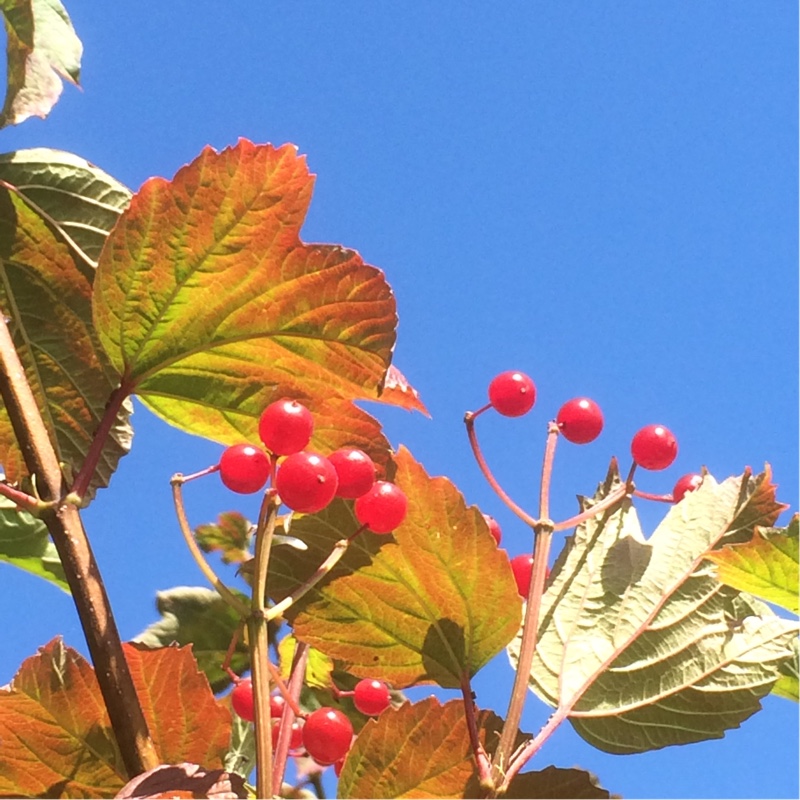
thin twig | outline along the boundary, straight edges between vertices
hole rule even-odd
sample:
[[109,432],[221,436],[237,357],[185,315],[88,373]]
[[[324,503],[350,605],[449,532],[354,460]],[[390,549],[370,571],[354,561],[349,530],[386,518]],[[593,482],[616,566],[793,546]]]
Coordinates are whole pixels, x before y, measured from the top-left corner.
[[554,524],[554,531],[559,531],[569,529],[593,518],[617,503],[627,495],[627,486],[621,485],[600,502],[585,511],[562,522]]
[[480,741],[477,723],[475,702],[468,672],[464,671],[461,677],[461,688],[469,737],[473,754],[478,770],[479,781],[482,787],[488,788],[492,786],[491,763],[485,750]]

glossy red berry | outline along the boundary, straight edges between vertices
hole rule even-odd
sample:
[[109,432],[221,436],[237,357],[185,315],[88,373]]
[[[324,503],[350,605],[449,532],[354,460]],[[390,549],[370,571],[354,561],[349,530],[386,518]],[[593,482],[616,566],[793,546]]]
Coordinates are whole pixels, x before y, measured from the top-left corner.
[[315,513],[325,508],[331,501],[335,495],[338,483],[336,471],[328,459],[319,454],[308,451],[303,451],[289,456],[280,464],[275,481],[275,485],[282,502],[292,510],[303,513]]
[[253,723],[255,717],[252,683],[250,678],[245,678],[237,681],[234,686],[231,696],[231,702],[233,709],[240,718]]
[[270,698],[270,714],[271,718],[278,718],[282,716],[286,702],[283,696],[279,694],[273,694]]
[[561,434],[569,441],[576,444],[586,444],[597,438],[602,430],[604,422],[602,413],[598,405],[593,400],[586,398],[575,398],[566,402],[559,411],[556,420]]
[[328,457],[337,472],[338,480],[337,496],[350,499],[355,499],[366,493],[374,485],[376,474],[375,465],[370,457],[360,449],[352,448],[342,448],[331,453]]
[[238,444],[227,448],[222,454],[219,464],[219,471],[222,482],[229,489],[238,493],[247,494],[256,492],[263,488],[266,483],[270,473],[270,462],[266,454],[258,447],[247,444]]
[[335,762],[334,767],[334,772],[337,778],[340,776],[345,762],[345,758],[341,758]]
[[523,554],[516,556],[510,560],[512,570],[517,586],[519,594],[524,598],[528,597],[532,577],[533,559],[532,555]]
[[634,461],[642,468],[655,471],[665,469],[675,460],[678,450],[677,439],[665,426],[653,424],[642,428],[634,435],[631,445],[631,451]]
[[[291,731],[289,749],[293,751],[302,747],[304,743],[304,727],[302,721],[295,720],[291,727]],[[276,720],[272,724],[271,736],[272,736],[273,751],[277,746],[280,728],[280,722]]]
[[687,493],[696,490],[701,484],[703,480],[703,476],[695,473],[690,473],[679,478],[674,487],[672,493],[674,503],[680,502]]
[[307,717],[303,732],[304,743],[307,751],[314,760],[323,765],[330,765],[343,758],[350,748],[353,735],[352,725],[347,717],[341,711],[328,707],[322,707],[313,712]]
[[536,389],[532,379],[523,373],[515,371],[507,371],[496,376],[490,383],[488,392],[491,405],[502,415],[512,417],[524,415],[533,407],[536,397]]
[[381,714],[391,703],[390,691],[385,683],[378,680],[363,679],[357,683],[354,689],[353,700],[355,706],[362,713],[369,716],[376,716]]
[[384,534],[392,532],[403,522],[407,512],[408,502],[404,493],[399,487],[392,483],[384,481],[377,481],[367,493],[356,499],[354,506],[355,515],[360,524],[365,525],[375,533]]
[[501,542],[502,534],[501,528],[498,522],[491,516],[487,514],[482,514],[496,543],[499,546]]
[[259,435],[267,450],[276,455],[290,455],[301,451],[307,446],[312,436],[314,424],[312,415],[308,409],[296,400],[283,399],[270,404],[263,412],[259,421]]

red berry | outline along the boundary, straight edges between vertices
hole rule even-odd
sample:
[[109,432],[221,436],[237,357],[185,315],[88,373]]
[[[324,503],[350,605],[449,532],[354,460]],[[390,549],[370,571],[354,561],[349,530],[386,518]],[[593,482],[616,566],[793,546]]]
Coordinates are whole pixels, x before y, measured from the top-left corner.
[[360,524],[365,525],[375,533],[382,534],[389,533],[396,529],[403,521],[407,512],[407,498],[401,489],[393,483],[378,480],[367,493],[356,499],[354,506],[355,515]]
[[497,545],[499,546],[501,542],[502,534],[501,528],[498,522],[491,516],[487,514],[482,514],[489,528],[491,534],[495,540]]
[[703,480],[703,476],[695,473],[690,473],[679,478],[674,487],[672,493],[674,503],[680,502],[687,493],[696,490],[701,484]]
[[237,681],[234,686],[231,696],[231,700],[232,706],[237,715],[246,721],[253,722],[255,718],[252,683],[250,678],[245,678]]
[[278,718],[282,716],[286,702],[284,698],[281,694],[275,694],[270,696],[270,714],[271,718]]
[[517,586],[519,594],[524,598],[528,598],[532,576],[533,560],[533,555],[523,555],[516,556],[510,560],[512,570]]
[[313,418],[309,410],[297,401],[287,399],[283,399],[270,404],[263,412],[259,421],[259,435],[267,450],[278,455],[288,455],[296,453],[304,449],[308,444],[311,438],[314,425]]
[[345,758],[341,758],[335,762],[334,767],[334,772],[337,778],[340,776],[345,762]]
[[562,434],[568,441],[578,444],[586,444],[597,438],[602,430],[604,422],[603,416],[599,407],[593,400],[586,398],[575,398],[566,402],[559,410],[556,421]]
[[369,716],[378,716],[391,704],[391,697],[388,687],[384,682],[377,680],[363,679],[357,683],[354,689],[353,702],[357,709],[362,713]]
[[304,742],[306,749],[311,757],[320,764],[329,765],[343,758],[350,748],[353,735],[352,725],[347,717],[341,711],[328,707],[322,707],[313,712],[307,717],[303,732]]
[[332,464],[322,455],[308,451],[303,451],[287,457],[279,467],[275,481],[275,485],[282,502],[292,510],[303,513],[315,513],[326,507],[334,497],[338,483],[337,474]]
[[502,415],[512,417],[524,415],[533,407],[536,397],[536,389],[532,379],[523,373],[514,371],[509,371],[497,375],[491,382],[489,386],[489,399],[492,406]]
[[376,475],[375,466],[371,458],[361,450],[353,448],[342,448],[331,453],[328,458],[337,472],[338,480],[337,496],[350,499],[355,499],[366,493],[374,485]]
[[[304,743],[304,727],[301,721],[296,720],[292,723],[291,730],[289,749],[296,750],[302,747]],[[272,722],[271,736],[272,736],[273,751],[277,746],[280,728],[280,722],[276,720]]]
[[235,492],[245,494],[256,492],[263,488],[270,474],[270,462],[267,456],[260,448],[247,444],[239,444],[227,448],[220,457],[219,468],[221,480],[226,487]]
[[653,470],[661,470],[666,468],[675,460],[678,450],[677,439],[666,427],[654,424],[642,428],[634,435],[631,445],[631,451],[634,461],[644,469]]

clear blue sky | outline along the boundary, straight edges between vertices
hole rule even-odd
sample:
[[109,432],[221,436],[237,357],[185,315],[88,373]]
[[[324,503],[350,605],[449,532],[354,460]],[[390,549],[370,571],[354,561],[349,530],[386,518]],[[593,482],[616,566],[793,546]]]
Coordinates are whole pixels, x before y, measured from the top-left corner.
[[[434,419],[375,406],[393,443],[407,445],[431,474],[448,474],[469,500],[499,519],[511,555],[531,549],[527,532],[494,497],[471,458],[462,424],[463,411],[483,405],[490,377],[504,369],[524,369],[539,385],[538,406],[524,420],[486,419],[480,430],[488,458],[510,493],[532,508],[546,422],[572,395],[592,395],[604,409],[607,425],[599,441],[581,449],[562,441],[556,461],[554,516],[570,516],[576,493],[591,493],[613,453],[627,459],[630,436],[642,425],[661,421],[677,434],[681,450],[674,467],[640,480],[644,489],[669,491],[677,477],[705,465],[719,479],[771,462],[783,499],[798,508],[797,181],[797,4],[786,0],[619,1],[463,2],[152,2],[66,2],[84,46],[83,92],[68,87],[50,118],[0,132],[0,151],[44,145],[76,152],[135,189],[150,175],[170,176],[208,144],[221,148],[239,138],[297,145],[318,177],[304,239],[342,243],[384,270],[397,295],[400,323],[395,362],[421,393]],[[156,590],[204,583],[180,540],[171,507],[168,478],[216,462],[220,447],[177,433],[138,407],[134,450],[85,517],[125,638],[134,636],[155,619]],[[599,753],[564,726],[531,766],[581,766],[596,772],[605,788],[627,797],[797,797],[798,787],[798,706],[768,697],[764,710],[722,740],[623,758]],[[74,646],[84,647],[72,604],[65,594],[1,564],[4,597],[0,684],[9,680],[22,660],[59,632]],[[480,705],[504,714],[511,671],[502,653],[474,682]],[[251,506],[214,487],[193,497],[192,522],[207,522],[231,507],[252,513]],[[531,696],[522,725],[537,732],[550,711]],[[643,522],[652,528],[664,508],[643,508]]]

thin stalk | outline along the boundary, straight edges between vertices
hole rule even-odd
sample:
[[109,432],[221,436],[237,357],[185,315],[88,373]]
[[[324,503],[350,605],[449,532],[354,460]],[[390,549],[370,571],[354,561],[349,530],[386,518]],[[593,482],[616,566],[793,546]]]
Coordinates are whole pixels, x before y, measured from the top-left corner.
[[461,688],[470,743],[476,763],[481,786],[487,789],[492,787],[491,763],[483,746],[480,741],[476,715],[476,709],[474,697],[468,672],[464,671],[461,677]]
[[37,498],[15,488],[3,482],[0,482],[0,494],[13,502],[19,507],[37,517],[45,510],[53,507],[58,504],[51,502],[46,503]]
[[254,702],[256,743],[257,797],[262,798],[272,797],[273,778],[271,720],[269,700],[270,688],[268,626],[266,615],[268,564],[280,501],[274,489],[269,488],[266,493],[261,506],[257,528],[250,616],[248,620],[251,654],[251,668]]
[[572,528],[596,516],[617,503],[626,496],[628,491],[626,485],[621,485],[604,499],[595,505],[585,511],[562,522],[554,524],[554,531],[559,531]]
[[633,495],[640,498],[653,501],[673,504],[674,498],[672,494],[657,494],[641,491],[637,489],[633,491]]
[[0,392],[29,472],[35,478],[37,488],[45,503],[54,503],[39,516],[47,526],[59,555],[77,609],[97,678],[128,777],[132,778],[159,765],[159,760],[136,692],[104,585],[77,508],[61,499],[67,492],[57,457],[5,321],[0,320]]
[[174,506],[180,529],[186,544],[194,560],[204,575],[224,600],[244,618],[250,616],[250,608],[226,586],[207,562],[195,540],[186,515],[182,494],[182,486],[186,479],[178,472],[171,479]]
[[538,734],[519,749],[510,762],[498,790],[501,794],[507,789],[511,781],[527,762],[534,756],[562,722],[568,717],[572,704],[568,706],[559,707],[550,717]]

